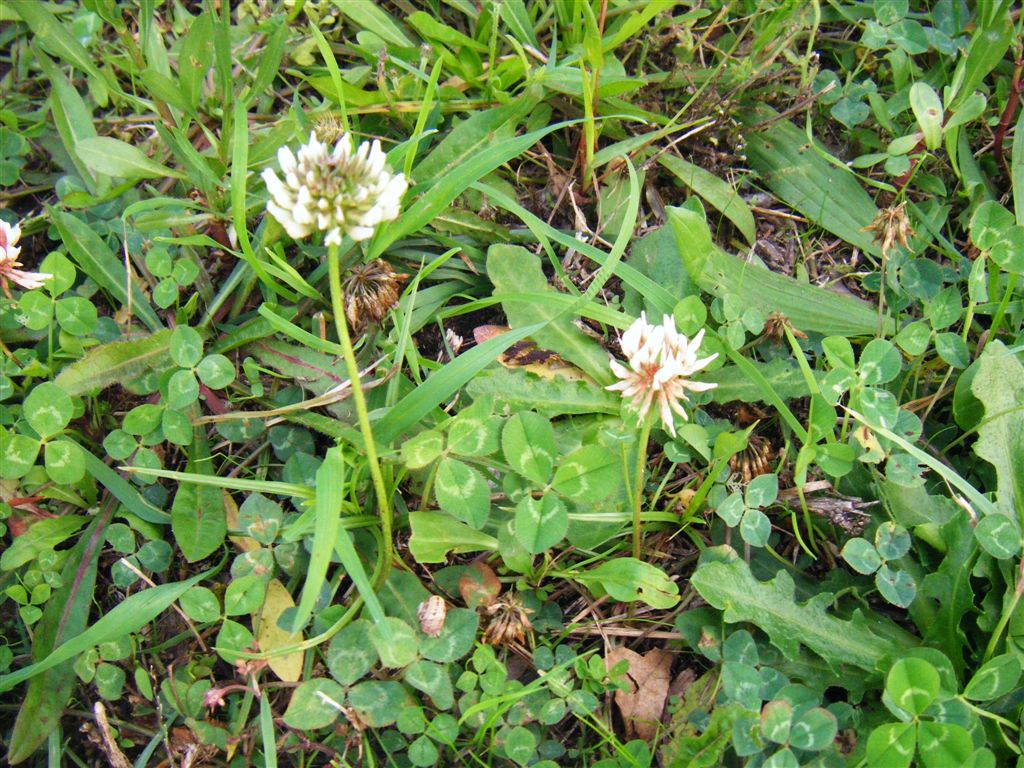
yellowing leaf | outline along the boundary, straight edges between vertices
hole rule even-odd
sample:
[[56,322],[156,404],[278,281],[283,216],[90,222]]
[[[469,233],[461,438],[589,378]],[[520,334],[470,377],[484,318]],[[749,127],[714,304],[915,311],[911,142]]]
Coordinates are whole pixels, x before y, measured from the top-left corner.
[[[258,629],[256,638],[260,651],[267,652],[294,645],[302,641],[302,633],[290,633],[278,627],[278,619],[285,610],[294,607],[295,603],[289,592],[279,580],[273,578],[268,584],[262,610],[258,618]],[[281,681],[296,682],[301,678],[304,654],[301,650],[287,654],[270,657],[268,665]]]

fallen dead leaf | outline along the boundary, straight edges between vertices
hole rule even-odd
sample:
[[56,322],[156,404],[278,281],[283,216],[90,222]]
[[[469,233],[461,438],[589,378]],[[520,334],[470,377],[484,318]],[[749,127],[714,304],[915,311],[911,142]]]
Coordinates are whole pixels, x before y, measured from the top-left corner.
[[[258,621],[257,644],[261,651],[271,651],[299,643],[303,639],[301,633],[290,633],[278,627],[278,619],[285,610],[294,607],[294,600],[283,584],[278,579],[272,579],[268,584],[263,607]],[[285,655],[272,657],[266,663],[281,681],[296,682],[301,678],[304,653],[299,651]]]
[[611,649],[604,659],[609,670],[622,660],[626,660],[629,667],[626,679],[630,689],[616,692],[614,698],[624,722],[627,736],[639,738],[648,741],[652,740],[658,731],[662,714],[668,695],[673,654],[659,648],[642,655],[623,647]]

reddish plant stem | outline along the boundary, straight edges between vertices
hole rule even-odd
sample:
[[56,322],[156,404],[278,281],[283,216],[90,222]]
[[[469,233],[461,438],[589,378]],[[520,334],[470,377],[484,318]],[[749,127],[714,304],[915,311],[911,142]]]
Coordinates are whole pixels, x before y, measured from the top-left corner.
[[1011,81],[1009,96],[993,139],[993,157],[1006,176],[1010,178],[1010,171],[1004,154],[1003,147],[1005,136],[1015,116],[1024,85],[1021,80],[1021,76],[1024,71],[1024,47],[1018,53]]

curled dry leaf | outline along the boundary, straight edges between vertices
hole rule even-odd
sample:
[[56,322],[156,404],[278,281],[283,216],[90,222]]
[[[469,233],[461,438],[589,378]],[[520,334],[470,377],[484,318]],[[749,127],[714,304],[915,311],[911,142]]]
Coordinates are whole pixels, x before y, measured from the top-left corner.
[[652,650],[642,656],[631,650],[622,647],[613,649],[605,656],[606,668],[610,670],[620,661],[626,660],[629,666],[626,678],[629,689],[616,691],[615,701],[624,722],[627,736],[649,741],[654,738],[660,725],[663,710],[668,696],[673,655],[669,652],[661,649]]

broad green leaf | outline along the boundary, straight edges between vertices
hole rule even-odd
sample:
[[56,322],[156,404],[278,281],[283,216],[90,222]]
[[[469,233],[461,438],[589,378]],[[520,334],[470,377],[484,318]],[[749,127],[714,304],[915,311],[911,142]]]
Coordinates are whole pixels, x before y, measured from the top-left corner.
[[717,176],[676,156],[666,154],[658,158],[659,163],[666,168],[697,194],[732,222],[744,237],[749,244],[753,244],[756,236],[756,230],[753,216],[748,206],[736,188]]
[[310,731],[331,725],[342,713],[340,708],[344,706],[345,690],[334,681],[326,678],[315,678],[301,683],[294,691],[283,717],[284,722],[290,727],[305,731]]
[[512,468],[529,480],[542,486],[550,480],[557,453],[553,428],[548,420],[538,414],[526,411],[516,414],[507,421],[502,432],[502,448],[505,459]]
[[[98,559],[104,543],[103,529],[109,518],[109,511],[94,518],[69,554],[61,575],[61,584],[47,602],[40,620],[35,626],[32,643],[32,660],[38,663],[63,644],[86,630],[94,592]],[[66,661],[38,674],[31,679],[24,694],[9,741],[7,759],[11,765],[24,761],[41,746],[51,732],[58,727],[77,678],[70,656]]]
[[325,659],[331,675],[341,684],[346,686],[351,685],[370,672],[379,659],[377,652],[370,640],[371,623],[364,619],[358,619],[343,629],[332,638],[325,655]]
[[920,589],[922,595],[937,602],[937,611],[923,630],[925,643],[942,649],[947,659],[952,661],[957,673],[962,674],[965,666],[963,649],[967,642],[967,635],[965,630],[966,616],[974,612],[976,596],[971,574],[978,551],[978,545],[966,514],[957,514],[937,530],[945,547],[945,555],[940,565],[922,579]]
[[975,453],[995,467],[997,479],[996,507],[1006,516],[1018,519],[1024,507],[1024,367],[1013,353],[1000,341],[995,340],[988,343],[979,359],[979,365],[970,389],[985,408],[985,416],[978,428],[978,438],[974,446]]
[[838,729],[837,717],[831,712],[821,707],[816,707],[801,714],[792,725],[789,737],[789,744],[798,749],[813,751],[819,751],[824,750],[834,742]]
[[410,512],[409,517],[412,534],[409,544],[410,552],[418,563],[433,563],[444,562],[450,552],[455,554],[482,551],[496,551],[499,545],[496,538],[474,529],[446,514],[434,512]]
[[1021,674],[1021,662],[1014,654],[1005,654],[991,659],[979,668],[975,673],[964,689],[964,697],[976,701],[990,701],[1006,694],[1015,689]]
[[400,711],[406,706],[413,704],[413,700],[400,683],[392,680],[370,680],[356,684],[348,693],[348,705],[354,709],[361,722],[372,728],[383,728],[394,723]]
[[374,623],[369,630],[369,638],[379,657],[382,666],[396,669],[405,667],[417,658],[418,650],[418,639],[415,631],[407,622],[395,617],[386,617],[382,620]]
[[494,286],[494,296],[500,298],[505,294],[533,294],[534,300],[530,303],[519,301],[503,301],[503,308],[511,326],[515,329],[543,320],[547,325],[532,335],[539,347],[557,353],[564,359],[576,365],[600,384],[610,384],[613,378],[609,365],[609,354],[594,340],[588,337],[573,324],[573,318],[559,305],[545,301],[545,294],[554,293],[542,271],[540,258],[521,246],[495,245],[488,248],[487,273]]
[[71,396],[80,396],[103,390],[112,384],[130,382],[149,371],[164,369],[170,366],[169,349],[171,331],[165,329],[148,336],[129,341],[111,342],[94,347],[83,358],[64,367],[53,382]]
[[[779,312],[799,331],[851,337],[873,335],[878,331],[879,321],[877,310],[861,300],[835,293],[821,287],[800,283],[793,279],[726,253],[715,246],[703,215],[684,207],[668,208],[668,215],[678,249],[692,277],[702,289],[721,297],[732,295],[742,306],[756,308],[766,316]],[[893,321],[886,316],[881,324],[886,332],[893,330]]]
[[34,386],[25,398],[23,406],[23,412],[27,422],[43,439],[49,438],[65,428],[73,415],[74,408],[71,398],[57,385],[51,382],[43,382]]
[[708,603],[724,612],[725,621],[731,623],[746,621],[752,622],[766,632],[774,645],[789,659],[797,659],[800,644],[820,655],[836,670],[849,664],[872,673],[886,655],[899,655],[901,650],[916,644],[914,638],[880,616],[867,617],[858,610],[850,620],[839,619],[827,612],[832,603],[832,594],[823,591],[802,604],[796,603],[793,580],[786,571],[779,571],[773,580],[762,583],[754,577],[747,564],[728,547],[709,551],[728,558],[728,562],[707,560],[701,563],[690,581]]
[[564,503],[553,494],[548,493],[539,498],[527,495],[516,505],[515,516],[515,533],[518,540],[526,550],[532,554],[539,554],[552,547],[562,540],[568,529],[569,517]]
[[490,492],[486,481],[479,471],[457,459],[446,457],[439,463],[435,478],[435,491],[438,503],[442,510],[478,529],[483,527],[490,515]]
[[678,585],[669,579],[662,570],[648,563],[629,557],[621,557],[603,561],[599,566],[575,575],[575,580],[591,585],[598,585],[614,599],[625,602],[641,601],[655,609],[667,609],[679,602]]
[[404,465],[411,469],[420,469],[432,463],[441,453],[444,447],[444,435],[434,430],[426,430],[403,442],[401,449],[401,459]]
[[913,716],[921,715],[937,697],[940,690],[940,678],[936,669],[926,660],[913,657],[907,657],[896,660],[886,677],[886,691],[898,707]]
[[[213,486],[190,483],[183,483],[178,486],[171,508],[171,525],[178,547],[189,562],[196,562],[210,555],[223,544],[227,529],[225,507],[221,490]],[[186,470],[190,473],[210,476],[210,465],[207,443],[204,438],[195,440]]]
[[425,659],[444,664],[459,660],[473,649],[479,625],[479,616],[476,610],[465,608],[454,608],[449,610],[440,634],[436,637],[421,637],[419,652]]
[[918,750],[925,768],[946,768],[950,766],[959,766],[967,764],[975,750],[970,733],[961,725],[954,723],[925,721],[918,724]]
[[[874,256],[881,256],[880,246],[864,228],[868,227],[878,214],[877,208],[851,171],[837,161],[826,159],[826,150],[817,145],[808,148],[806,133],[788,120],[776,120],[767,127],[746,134],[746,152],[751,166],[762,178],[771,191],[788,205],[847,242]],[[751,124],[777,116],[770,108],[761,108],[746,121]],[[803,330],[802,326],[793,319],[794,324]]]
[[96,137],[97,133],[93,124],[92,115],[85,101],[60,68],[36,46],[32,46],[36,61],[46,77],[51,91],[49,102],[51,114],[62,143],[70,158],[75,169],[90,193],[94,195],[100,192],[96,179],[85,164],[78,156],[75,148],[80,140]]
[[866,750],[867,758],[870,765],[891,768],[909,768],[914,754],[916,743],[915,723],[886,723],[874,729],[868,739]]
[[923,135],[926,147],[930,150],[934,150],[940,147],[942,142],[943,114],[943,106],[939,96],[933,88],[923,81],[918,81],[911,86],[909,95],[911,108]]
[[621,480],[621,458],[614,452],[596,445],[586,445],[565,456],[557,466],[552,483],[554,489],[577,504],[598,502],[606,498],[619,487]]
[[129,180],[156,178],[184,178],[183,174],[151,159],[136,147],[111,137],[99,136],[79,140],[76,146],[76,151],[81,160],[94,172],[113,177]]
[[451,680],[446,667],[431,661],[420,660],[411,664],[405,669],[404,680],[410,685],[428,695],[437,708],[443,710],[450,709],[454,703],[454,694]]
[[0,677],[0,693],[8,691],[23,681],[30,679],[71,659],[87,649],[105,642],[116,641],[138,630],[161,614],[188,589],[209,576],[209,571],[204,571],[184,581],[160,585],[133,594],[118,603],[84,631],[70,638],[43,658],[26,667]]

